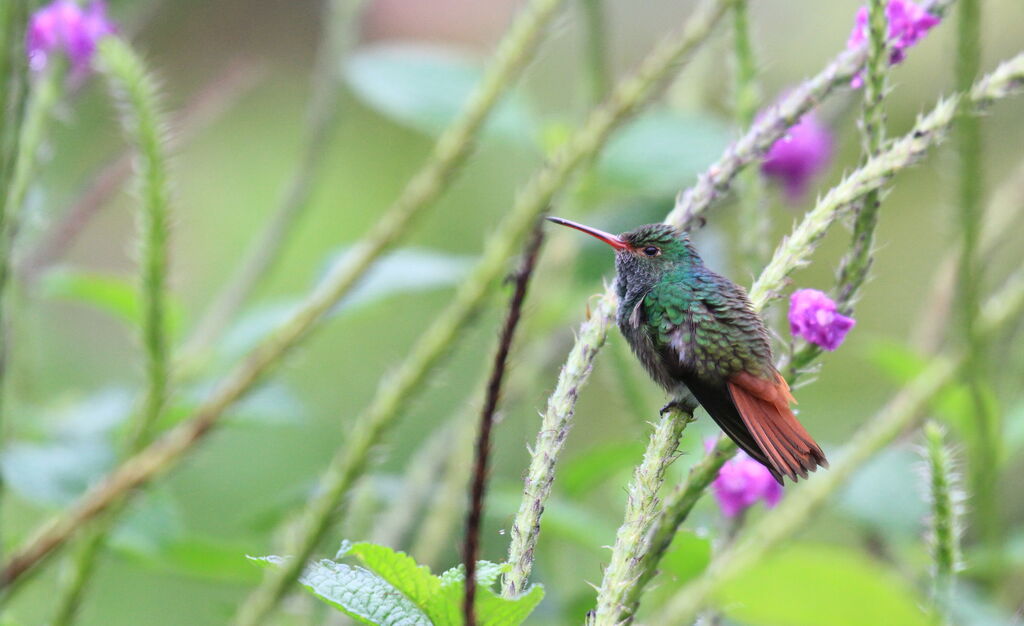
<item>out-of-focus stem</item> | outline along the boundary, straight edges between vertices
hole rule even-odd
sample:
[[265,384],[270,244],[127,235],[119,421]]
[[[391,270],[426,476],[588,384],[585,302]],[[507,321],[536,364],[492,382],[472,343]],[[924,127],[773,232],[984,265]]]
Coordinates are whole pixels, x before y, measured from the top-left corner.
[[[999,558],[1002,532],[1001,512],[997,494],[998,474],[992,460],[998,456],[997,439],[1001,431],[999,415],[991,410],[986,400],[984,389],[988,370],[985,345],[976,329],[976,320],[979,313],[979,295],[983,278],[982,268],[978,260],[978,242],[982,219],[982,203],[984,179],[981,130],[981,120],[965,106],[957,120],[954,132],[959,169],[958,176],[958,211],[956,224],[960,234],[960,256],[958,265],[956,294],[959,307],[960,334],[966,350],[966,358],[963,374],[971,399],[975,431],[975,446],[970,455],[971,490],[975,521],[986,547],[995,558]],[[961,0],[958,10],[955,82],[958,90],[967,90],[980,71],[981,35],[981,2],[977,0]]]
[[[770,215],[764,201],[764,182],[755,169],[746,169],[739,176],[737,193],[739,197],[738,228],[737,240],[739,253],[745,270],[754,273],[763,265],[769,252]],[[734,117],[738,128],[746,130],[754,120],[761,98],[757,75],[758,69],[750,29],[747,0],[734,0],[732,8],[733,23]]]
[[607,28],[607,23],[605,16],[604,0],[579,0],[583,14],[585,30],[585,62],[588,85],[592,103],[596,104],[601,102],[606,96],[612,82],[609,64]]
[[927,487],[932,511],[928,522],[928,538],[932,559],[932,600],[934,609],[942,618],[944,623],[951,624],[952,604],[956,573],[962,568],[959,540],[962,532],[963,494],[960,490],[952,452],[945,443],[945,431],[937,422],[929,420],[923,427],[925,443],[924,454],[926,462],[928,483]]
[[[832,463],[829,471],[816,473],[802,487],[792,490],[776,509],[750,526],[731,547],[718,556],[701,576],[684,587],[650,623],[689,624],[717,590],[760,559],[777,544],[803,525],[824,502],[843,485],[864,462],[917,422],[928,403],[945,385],[952,381],[965,360],[963,355],[952,358],[937,355],[930,362],[929,366],[902,390],[854,436]],[[1019,317],[1024,309],[1024,281],[1019,275],[992,297],[986,305],[979,329],[985,334],[994,333],[1007,323]]]
[[302,153],[276,209],[251,244],[242,260],[183,346],[181,360],[186,366],[197,356],[207,351],[246,302],[261,280],[265,278],[281,255],[293,230],[305,212],[328,150],[333,130],[340,115],[340,103],[342,96],[342,73],[338,67],[353,44],[358,17],[365,0],[326,0],[324,7],[324,28],[311,79],[311,95],[307,113],[307,128]]

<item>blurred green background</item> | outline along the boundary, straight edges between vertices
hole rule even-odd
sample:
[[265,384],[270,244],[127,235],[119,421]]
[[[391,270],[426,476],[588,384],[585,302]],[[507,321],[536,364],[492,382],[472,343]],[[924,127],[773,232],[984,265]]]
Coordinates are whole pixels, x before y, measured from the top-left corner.
[[[83,624],[223,624],[260,574],[242,555],[271,553],[275,522],[301,501],[378,385],[445,302],[522,184],[589,107],[578,2],[570,2],[516,91],[455,183],[352,302],[288,357],[287,364],[176,470],[140,497],[102,562],[80,616]],[[167,109],[173,114],[241,73],[249,84],[229,99],[230,107],[174,150],[172,281],[179,345],[224,284],[283,194],[302,148],[311,67],[321,29],[320,1],[148,0],[111,5],[162,80]],[[181,417],[253,341],[314,285],[329,260],[362,235],[415,171],[519,4],[511,0],[368,1],[354,52],[336,67],[345,76],[340,115],[307,211],[274,270],[177,400],[166,423]],[[10,488],[4,513],[5,540],[10,545],[47,513],[58,509],[113,463],[107,435],[127,413],[143,377],[132,317],[134,195],[118,190],[57,263],[19,285],[8,416],[11,443],[2,464]],[[915,606],[926,587],[927,555],[920,537],[926,508],[912,438],[887,452],[782,552],[779,568],[755,571],[735,589],[759,589],[780,572],[794,571],[792,583],[774,594],[729,596],[729,619],[750,624],[870,623],[866,607]],[[839,351],[825,356],[815,381],[797,390],[801,419],[828,450],[840,446],[897,388],[898,349],[920,333],[935,269],[955,245],[953,152],[941,148],[918,167],[897,176],[883,205],[873,277],[857,307],[857,326]],[[625,503],[624,488],[664,397],[641,373],[614,332],[583,395],[544,523],[535,577],[548,591],[531,624],[578,623],[593,600],[592,584],[598,582]],[[608,150],[552,210],[615,231],[663,218],[672,200],[735,136],[730,110],[729,38],[723,29],[683,73],[660,104],[617,136]],[[501,561],[538,417],[591,295],[611,276],[612,256],[600,245],[552,228],[533,284],[496,440],[483,557]],[[380,450],[380,464],[334,539],[373,539],[395,505],[402,510],[408,463],[439,428],[473,412],[504,301],[495,297]],[[1024,600],[1024,493],[1017,478],[1024,472],[1024,358],[1019,344],[993,346],[993,388],[1006,429],[1001,501],[1006,539],[1002,571],[985,570],[986,556],[968,553],[971,616],[1001,624]],[[107,98],[98,81],[91,81],[62,107],[18,248],[25,258],[104,166],[124,149]],[[751,15],[767,100],[814,73],[845,44],[858,3],[768,0],[752,3]],[[901,134],[951,86],[955,28],[941,25],[893,71],[887,107],[890,134]],[[686,18],[690,2],[607,0],[610,59],[617,74],[629,70],[656,38]],[[985,116],[984,159],[988,197],[1016,172],[1008,203],[1023,208],[1024,106],[1010,99]],[[835,162],[801,206],[790,206],[772,189],[773,242],[858,159],[858,92],[843,90],[820,110],[838,136]],[[652,597],[655,601],[677,587],[723,523],[711,498],[704,499]],[[984,69],[1017,52],[1024,37],[1024,4],[1010,0],[984,2]],[[744,285],[752,278],[737,262],[732,201],[712,210],[697,243],[711,266]],[[14,604],[15,623],[40,624],[49,616],[60,568],[55,562],[33,580]],[[793,283],[827,290],[850,234],[838,227]],[[1019,219],[999,253],[986,263],[985,293],[1021,263]],[[714,429],[706,417],[689,430],[672,478],[678,480]],[[437,549],[434,571],[457,563],[461,510],[453,531]],[[308,623],[312,604],[304,597],[288,604],[280,623]],[[643,389],[646,407],[623,401],[622,377]],[[801,598],[808,615],[771,611]],[[408,550],[417,532],[412,527],[394,546]],[[790,333],[777,323],[782,348]]]

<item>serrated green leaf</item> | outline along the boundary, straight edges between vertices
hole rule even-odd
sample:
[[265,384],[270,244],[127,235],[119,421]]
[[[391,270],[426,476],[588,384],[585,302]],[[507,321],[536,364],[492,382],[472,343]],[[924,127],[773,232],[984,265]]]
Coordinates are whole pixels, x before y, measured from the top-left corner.
[[747,570],[727,585],[717,597],[717,604],[725,615],[736,621],[764,626],[861,626],[865,624],[898,624],[902,626],[926,626],[933,623],[920,608],[923,604],[914,588],[891,570],[851,549],[828,545],[797,544],[773,555]]
[[[344,75],[350,87],[367,104],[385,115],[417,130],[433,135],[438,134],[448,126],[462,110],[482,74],[480,63],[449,48],[425,45],[391,45],[365,46],[347,57],[344,68]],[[533,144],[535,133],[534,125],[525,107],[513,94],[505,99],[496,107],[484,127],[484,135],[512,142]]]
[[[498,564],[486,561],[478,561],[476,578],[478,586],[476,598],[477,620],[481,626],[516,626],[524,621],[542,599],[544,594],[542,586],[535,585],[515,599],[507,599],[494,592],[492,587],[502,573],[508,569],[507,564]],[[465,568],[461,564],[448,570],[441,575],[442,587],[439,593],[426,608],[428,614],[436,626],[462,626],[464,622],[462,604],[465,593]]]
[[429,567],[418,565],[413,558],[402,552],[397,552],[388,547],[366,542],[351,544],[348,553],[358,558],[364,565],[404,594],[419,606],[424,607],[431,597],[440,592],[442,584],[440,580],[431,574]]
[[[309,564],[298,581],[317,597],[362,623],[383,626],[433,626],[430,619],[407,597],[380,577],[361,567],[355,567],[325,559]],[[251,560],[264,566],[278,566],[285,560],[280,556],[250,557]]]
[[476,605],[478,616],[478,621],[481,626],[517,626],[523,623],[544,597],[544,588],[540,585],[533,585],[523,594],[514,599],[508,599],[500,596],[489,588],[483,589],[478,594]]

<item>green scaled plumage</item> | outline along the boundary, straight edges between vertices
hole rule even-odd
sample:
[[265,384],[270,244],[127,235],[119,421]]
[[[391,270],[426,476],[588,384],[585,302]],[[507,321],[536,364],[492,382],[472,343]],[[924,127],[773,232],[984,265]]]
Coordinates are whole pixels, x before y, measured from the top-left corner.
[[826,463],[824,454],[788,408],[792,398],[787,385],[774,367],[768,336],[763,323],[741,287],[706,267],[685,233],[665,224],[646,225],[617,236],[558,218],[548,218],[557,223],[581,230],[616,248],[616,288],[619,299],[618,326],[649,375],[672,395],[672,403],[692,408],[695,401],[704,407],[716,422],[748,454],[766,466],[780,482],[783,475],[794,479]]

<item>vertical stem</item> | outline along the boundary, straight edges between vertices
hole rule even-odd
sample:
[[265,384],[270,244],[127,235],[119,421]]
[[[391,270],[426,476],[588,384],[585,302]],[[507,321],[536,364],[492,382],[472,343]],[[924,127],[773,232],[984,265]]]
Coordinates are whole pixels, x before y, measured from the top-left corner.
[[[983,279],[982,270],[977,261],[978,240],[982,218],[981,204],[983,179],[980,119],[963,108],[954,128],[954,141],[959,161],[958,184],[958,226],[961,238],[961,248],[958,266],[957,297],[961,337],[966,349],[966,358],[963,373],[970,394],[975,427],[975,449],[971,451],[972,493],[977,522],[984,543],[994,557],[998,559],[1001,531],[1000,509],[997,496],[997,477],[993,460],[997,457],[996,435],[999,431],[998,416],[991,414],[984,397],[984,382],[986,378],[985,346],[975,327],[979,309],[979,289]],[[957,50],[955,69],[955,82],[958,90],[969,89],[980,68],[980,19],[981,3],[977,0],[962,0],[958,7]]]
[[585,59],[586,73],[591,103],[595,104],[601,102],[608,93],[611,83],[611,75],[608,51],[607,24],[605,13],[604,0],[579,0],[583,14],[585,30]]
[[[763,182],[756,169],[748,169],[740,174],[738,183],[739,209],[738,249],[745,270],[755,272],[763,265],[769,253],[770,215],[764,202]],[[754,121],[761,98],[757,75],[758,71],[750,30],[747,0],[734,0],[732,8],[733,27],[734,101],[734,117],[737,128],[746,130]]]
[[932,559],[933,586],[932,591],[933,609],[943,618],[943,623],[950,624],[954,586],[956,573],[962,568],[959,540],[962,531],[961,524],[963,494],[958,488],[953,456],[945,442],[945,430],[935,421],[928,421],[923,428],[926,447],[925,452],[931,513],[928,534]]
[[630,592],[636,581],[636,564],[643,559],[649,546],[648,537],[658,512],[660,501],[657,495],[664,481],[665,472],[678,455],[677,450],[683,431],[692,419],[692,411],[696,407],[695,403],[683,412],[675,408],[662,416],[650,438],[650,443],[627,491],[627,501],[623,524],[618,529],[611,559],[605,571],[598,593],[596,610],[588,616],[587,623],[596,626],[611,626],[622,623],[623,616],[628,614],[626,605]]
[[[134,454],[150,442],[153,429],[166,402],[168,391],[169,360],[166,325],[166,282],[168,250],[170,189],[168,179],[163,117],[155,80],[149,74],[142,60],[123,40],[109,37],[99,44],[99,64],[118,107],[124,134],[137,153],[135,174],[141,205],[138,210],[140,299],[142,310],[141,342],[145,351],[146,389],[142,408],[131,424],[123,456]],[[69,560],[67,578],[57,601],[57,608],[52,625],[63,626],[73,622],[108,536],[114,525],[116,513],[111,511],[86,532],[75,555]]]
[[474,602],[476,591],[476,565],[479,554],[479,542],[484,510],[484,498],[491,446],[491,433],[507,367],[508,357],[520,319],[530,279],[538,257],[543,238],[542,223],[538,220],[531,237],[525,247],[523,260],[515,278],[515,286],[494,358],[480,419],[475,448],[475,455],[463,551],[463,560],[466,574],[463,613],[466,626],[476,626],[477,622]]
[[[8,362],[11,340],[9,315],[13,307],[7,289],[13,262],[14,244],[27,191],[32,181],[40,147],[44,140],[54,107],[61,96],[65,69],[61,61],[54,59],[43,73],[31,82],[23,104],[18,102],[18,97],[4,90],[4,100],[0,100],[0,114],[8,121],[21,122],[17,128],[3,128],[11,137],[4,137],[4,156],[1,182],[6,184],[0,192],[0,445],[4,441],[7,428],[5,398]],[[12,6],[4,9],[8,19],[14,19],[16,12]],[[7,85],[14,85],[12,73],[7,78]],[[0,478],[0,498],[2,493],[3,484]],[[8,95],[16,102],[6,102]],[[6,105],[11,105],[15,110],[8,110]]]

